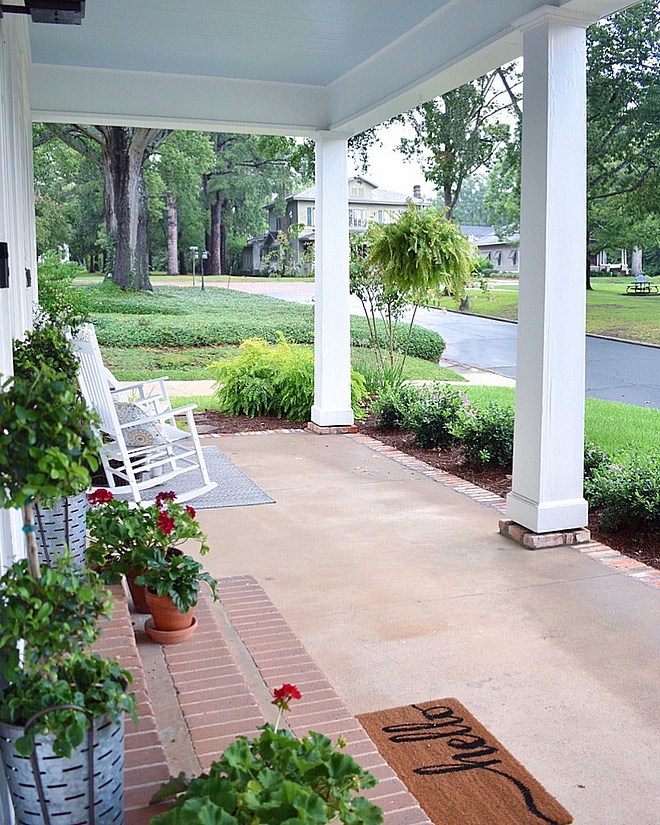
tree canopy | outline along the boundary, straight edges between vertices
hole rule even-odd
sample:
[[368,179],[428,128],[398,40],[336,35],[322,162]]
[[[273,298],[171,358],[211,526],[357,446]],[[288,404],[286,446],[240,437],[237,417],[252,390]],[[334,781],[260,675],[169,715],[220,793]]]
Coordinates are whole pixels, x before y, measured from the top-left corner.
[[415,137],[401,139],[401,151],[406,157],[419,159],[427,181],[434,183],[450,217],[460,196],[463,183],[470,174],[490,165],[497,152],[510,137],[510,125],[503,113],[518,105],[517,90],[519,83],[515,66],[511,65],[485,75],[472,82],[461,86],[408,112],[403,119],[413,127]]

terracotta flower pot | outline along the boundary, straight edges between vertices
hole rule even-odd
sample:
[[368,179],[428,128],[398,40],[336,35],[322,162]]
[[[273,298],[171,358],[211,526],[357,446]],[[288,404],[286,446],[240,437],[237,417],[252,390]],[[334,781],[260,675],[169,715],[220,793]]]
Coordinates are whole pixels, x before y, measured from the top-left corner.
[[182,614],[172,603],[171,598],[167,596],[159,596],[155,593],[147,589],[146,596],[148,611],[151,613],[155,629],[162,631],[170,631],[188,629],[193,623],[193,607],[186,614]]
[[138,585],[135,583],[135,579],[139,574],[138,572],[131,570],[126,573],[126,579],[133,602],[135,608],[138,613],[149,614],[150,610],[148,605],[146,596],[147,592],[147,588],[143,585]]
[[187,640],[195,630],[197,626],[197,619],[193,616],[192,624],[188,627],[181,630],[175,630],[165,631],[156,629],[153,622],[153,617],[147,619],[144,628],[148,636],[154,641],[160,644],[177,644]]

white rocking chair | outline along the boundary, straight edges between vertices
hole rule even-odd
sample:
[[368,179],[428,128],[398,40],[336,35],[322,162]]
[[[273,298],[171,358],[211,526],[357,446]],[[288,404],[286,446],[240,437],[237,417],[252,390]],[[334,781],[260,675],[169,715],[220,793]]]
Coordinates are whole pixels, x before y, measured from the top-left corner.
[[[115,494],[125,494],[129,491],[134,502],[149,500],[148,492],[150,488],[161,486],[181,474],[196,471],[200,472],[202,484],[194,489],[177,494],[177,501],[186,501],[208,492],[218,485],[209,478],[193,414],[196,404],[173,408],[170,403],[164,378],[147,381],[111,389],[108,378],[109,374],[103,363],[93,324],[84,324],[71,343],[80,363],[79,380],[81,391],[89,407],[97,412],[100,420],[98,428],[104,443],[100,453],[109,489]],[[186,416],[187,431],[179,429],[174,416]]]

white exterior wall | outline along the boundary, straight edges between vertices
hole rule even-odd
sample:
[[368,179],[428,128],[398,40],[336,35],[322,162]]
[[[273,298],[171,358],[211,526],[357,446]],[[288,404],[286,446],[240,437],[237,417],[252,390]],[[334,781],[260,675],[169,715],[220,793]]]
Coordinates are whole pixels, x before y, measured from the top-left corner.
[[[31,116],[28,98],[29,45],[27,35],[28,18],[9,15],[0,20],[0,240],[9,244],[9,289],[0,289],[0,373],[4,378],[12,373],[12,339],[19,336],[31,325],[33,302],[36,298],[36,253],[35,236]],[[25,555],[20,513],[16,510],[0,510],[0,573],[4,571],[15,559]],[[3,774],[0,778],[0,821],[9,825],[14,822],[13,810],[8,795]],[[31,270],[33,287],[27,289],[25,269]]]
[[585,371],[585,308],[584,269],[586,258],[586,52],[584,28],[564,19],[560,11],[548,7],[521,26],[524,36],[524,109],[521,202],[521,270],[519,301],[516,412],[512,493],[507,498],[507,517],[538,533],[583,527],[587,522],[587,504],[583,497],[583,459]]
[[[7,14],[0,22],[0,240],[9,244],[9,289],[0,289],[0,372],[5,377],[12,374],[12,339],[19,336],[31,325],[33,301],[36,297],[36,287],[27,288],[25,270],[30,269],[32,276],[32,283],[36,285],[36,255],[35,246],[31,116],[28,98],[29,45],[27,35],[27,17]],[[4,569],[16,557],[25,555],[19,517],[16,511],[0,510],[0,568]]]

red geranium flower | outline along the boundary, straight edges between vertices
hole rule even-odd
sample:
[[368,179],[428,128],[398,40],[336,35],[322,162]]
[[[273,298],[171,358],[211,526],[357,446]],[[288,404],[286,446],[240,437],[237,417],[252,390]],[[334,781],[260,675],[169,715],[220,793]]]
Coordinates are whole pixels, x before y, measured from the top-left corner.
[[301,694],[295,685],[288,684],[284,684],[281,688],[275,689],[273,693],[274,697],[273,704],[279,705],[281,703],[286,704],[293,699],[301,699]]
[[90,504],[99,504],[106,503],[113,500],[114,498],[113,494],[109,490],[101,488],[89,494],[88,495],[88,500]]
[[161,511],[158,516],[157,521],[157,526],[165,536],[173,531],[175,527],[175,519],[171,517],[165,512]]
[[173,501],[176,499],[176,495],[172,490],[167,492],[161,492],[157,494],[156,499],[156,504],[159,509],[161,509],[164,503],[168,501]]
[[195,510],[192,506],[186,505],[185,509],[192,519],[195,519],[196,515],[196,511]]
[[283,711],[289,711],[289,702],[294,699],[301,699],[301,694],[297,687],[293,685],[285,683],[282,687],[274,690],[273,693],[274,698],[272,704],[278,707],[278,713],[275,725],[273,730],[277,731]]

